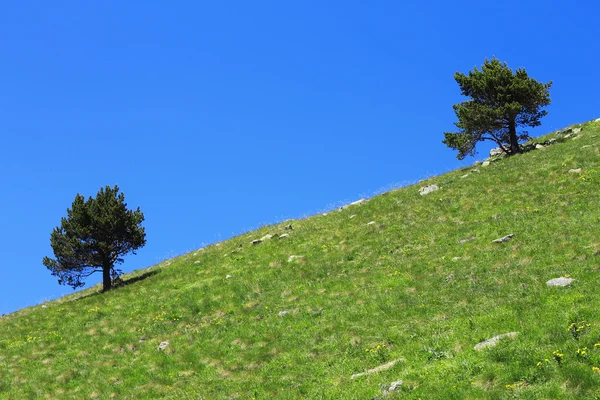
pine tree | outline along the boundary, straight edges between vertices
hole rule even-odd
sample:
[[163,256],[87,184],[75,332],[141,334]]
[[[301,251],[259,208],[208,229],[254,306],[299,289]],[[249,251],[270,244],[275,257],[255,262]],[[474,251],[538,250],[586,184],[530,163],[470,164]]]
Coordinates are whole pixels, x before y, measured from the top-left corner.
[[58,282],[75,288],[85,286],[82,280],[97,272],[102,272],[103,278],[103,291],[109,290],[112,286],[113,280],[121,274],[121,270],[115,269],[115,265],[123,262],[123,256],[129,253],[136,254],[136,250],[146,245],[145,231],[141,224],[145,218],[139,207],[134,211],[127,209],[123,193],[119,193],[119,189],[116,185],[112,188],[107,186],[98,192],[96,198],[89,197],[87,202],[82,195],[77,194],[72,204],[71,209],[67,209],[67,217],[61,218],[61,225],[55,228],[51,234],[51,244],[56,260],[45,256],[42,263],[51,271],[52,275],[59,278]]
[[467,75],[457,72],[454,77],[460,88],[462,94],[472,99],[453,106],[458,120],[455,124],[459,132],[445,132],[443,142],[449,147],[459,151],[457,158],[462,159],[469,155],[474,155],[476,143],[485,140],[495,141],[509,156],[521,152],[519,143],[529,138],[527,130],[516,131],[519,126],[535,127],[540,125],[540,119],[548,113],[540,108],[550,105],[549,89],[553,82],[541,83],[529,77],[525,69],[520,68],[514,72],[494,57],[491,61],[486,59],[480,71],[476,67]]

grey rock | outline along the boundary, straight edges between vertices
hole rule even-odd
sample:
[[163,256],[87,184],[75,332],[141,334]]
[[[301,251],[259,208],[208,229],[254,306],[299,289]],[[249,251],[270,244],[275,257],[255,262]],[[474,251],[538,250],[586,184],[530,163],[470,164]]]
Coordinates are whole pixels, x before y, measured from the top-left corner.
[[572,133],[575,134],[579,134],[577,133],[581,132],[582,128],[578,127],[577,128],[573,128]]
[[281,311],[277,314],[281,317],[282,317],[289,314],[290,312],[286,310],[282,311]]
[[260,238],[261,241],[264,241],[272,239],[275,236],[271,234],[267,234]]
[[293,230],[293,228],[292,224],[289,224],[283,227],[285,228],[283,229],[288,230]]
[[518,332],[508,332],[510,333],[501,334],[479,343],[473,347],[476,351],[480,351],[486,348],[489,348],[495,346],[500,340],[508,338],[513,339],[517,338]]
[[289,237],[289,234],[285,233],[286,234],[279,235],[279,239],[283,239]]
[[568,286],[575,280],[571,278],[562,277],[558,277],[560,278],[555,278],[550,280],[546,282],[547,286],[552,287],[563,287]]
[[366,224],[367,225],[371,225],[375,224],[375,221],[371,221]]
[[576,168],[578,169],[571,169],[567,172],[570,173],[581,173],[582,171],[582,169],[580,168]]
[[578,140],[582,137],[580,136],[575,136],[571,139],[574,140]]
[[480,161],[475,161],[473,164],[473,166],[479,166],[483,163]]
[[476,236],[473,235],[466,238],[462,239],[457,242],[460,244],[464,244],[468,242],[476,239]]
[[453,280],[454,278],[454,274],[449,274],[449,275],[445,277],[445,281],[448,282]]
[[505,151],[501,148],[503,147],[497,147],[492,149],[491,148],[489,155],[491,157],[500,156],[505,154]]
[[157,348],[157,349],[161,351],[165,349],[169,344],[169,341],[165,341],[161,342]]
[[505,236],[494,240],[491,242],[496,243],[502,243],[506,242],[510,240],[514,237],[514,234],[511,233],[511,234]]
[[262,243],[262,240],[258,239],[256,239],[251,242],[252,245],[256,245]]
[[474,169],[472,169],[471,172],[478,173],[480,173],[480,170],[476,168]]
[[543,149],[546,147],[544,146],[543,145],[538,143],[538,144],[535,145],[535,148],[538,149]]
[[389,395],[399,389],[403,383],[402,379],[397,381],[393,382],[388,385],[383,385],[382,389],[382,397],[388,396]]
[[429,194],[438,190],[439,190],[439,187],[437,185],[434,184],[430,185],[424,186],[419,189],[419,193],[421,196]]
[[459,178],[462,178],[463,179],[468,177],[470,175],[468,173],[463,175]]
[[374,368],[368,370],[364,372],[359,373],[352,375],[350,379],[354,379],[361,376],[372,374],[385,370],[389,369],[395,365],[396,363],[400,361],[400,359],[396,359],[387,363]]
[[482,167],[486,167],[490,165],[490,161],[487,160],[485,161],[481,164]]

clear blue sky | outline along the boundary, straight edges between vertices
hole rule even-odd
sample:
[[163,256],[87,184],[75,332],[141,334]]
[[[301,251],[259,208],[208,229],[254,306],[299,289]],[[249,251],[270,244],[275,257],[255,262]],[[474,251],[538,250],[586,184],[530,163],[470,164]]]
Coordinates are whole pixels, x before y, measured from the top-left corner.
[[264,1],[203,2],[199,1],[41,1],[5,2],[0,9],[0,167],[2,182],[0,189],[0,315],[72,292],[72,288],[60,286],[40,262],[45,255],[53,256],[48,237],[78,193],[94,196],[101,186],[119,184],[130,207],[140,206],[146,217],[147,245],[134,257],[128,257],[122,269],[131,271],[270,223],[305,216],[474,162],[473,158],[461,162],[441,143],[444,131],[454,130],[452,105],[462,100],[453,73],[466,72],[494,55],[514,69],[522,66],[538,81],[554,80],[549,114],[532,134],[539,135],[575,123],[600,117],[600,23],[600,6],[594,1],[551,2],[543,1],[306,1],[298,2]]

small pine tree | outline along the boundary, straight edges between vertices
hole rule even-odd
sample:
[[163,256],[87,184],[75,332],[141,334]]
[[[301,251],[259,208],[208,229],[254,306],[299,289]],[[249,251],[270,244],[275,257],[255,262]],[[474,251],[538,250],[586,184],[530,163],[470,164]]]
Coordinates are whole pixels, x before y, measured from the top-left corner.
[[103,292],[111,288],[113,280],[120,275],[121,271],[115,268],[115,264],[124,262],[122,257],[130,252],[136,255],[136,250],[146,245],[145,231],[141,224],[145,218],[139,207],[134,211],[127,209],[123,193],[119,193],[119,189],[116,185],[112,188],[108,186],[99,190],[96,198],[89,197],[87,202],[82,195],[77,194],[71,208],[67,210],[67,217],[61,218],[61,226],[55,228],[51,234],[51,244],[56,260],[45,256],[42,263],[51,271],[52,275],[59,278],[58,282],[75,288],[84,286],[82,280],[97,272],[102,272],[103,278]]
[[540,108],[550,105],[549,88],[553,85],[551,81],[544,84],[529,77],[525,69],[518,69],[513,73],[506,63],[502,63],[494,57],[491,61],[486,59],[480,71],[476,67],[467,75],[457,72],[454,77],[461,90],[461,94],[472,98],[472,100],[453,105],[458,120],[455,124],[459,132],[444,132],[445,138],[443,142],[449,147],[459,151],[457,158],[462,159],[469,155],[475,155],[475,146],[479,141],[488,140],[495,141],[509,156],[521,152],[519,142],[529,139],[527,131],[516,131],[519,126],[535,127],[540,125],[540,119],[548,113]]

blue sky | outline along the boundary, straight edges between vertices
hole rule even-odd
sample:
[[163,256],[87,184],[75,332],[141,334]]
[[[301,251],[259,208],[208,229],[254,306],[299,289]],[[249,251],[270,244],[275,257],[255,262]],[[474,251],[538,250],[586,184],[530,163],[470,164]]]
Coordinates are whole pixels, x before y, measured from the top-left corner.
[[[104,1],[6,2],[0,8],[0,172],[0,250],[0,315],[72,292],[70,287],[60,286],[40,262],[45,255],[53,256],[48,237],[78,193],[94,196],[101,186],[119,184],[130,207],[140,206],[146,217],[147,245],[123,265],[125,272],[138,269],[264,225],[309,215],[474,162],[473,157],[461,162],[441,143],[444,131],[454,130],[452,105],[463,100],[453,76],[456,71],[466,72],[495,56],[513,68],[524,67],[537,81],[553,81],[549,114],[532,134],[540,135],[568,125],[600,117],[600,44],[600,5],[593,1],[551,2],[543,1],[382,1],[222,2]],[[488,145],[474,159],[484,159]]]

